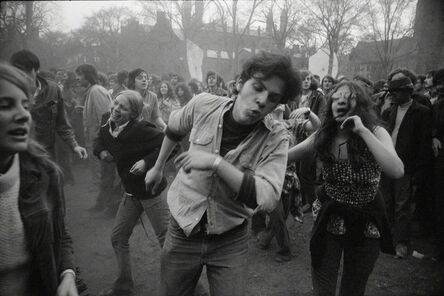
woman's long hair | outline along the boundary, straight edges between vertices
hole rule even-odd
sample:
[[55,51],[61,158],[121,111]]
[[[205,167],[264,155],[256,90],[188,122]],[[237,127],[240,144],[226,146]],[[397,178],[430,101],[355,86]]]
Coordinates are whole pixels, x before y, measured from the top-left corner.
[[[177,98],[180,102],[183,107],[192,97],[191,92],[189,88],[186,83],[182,82],[179,82],[176,86],[174,92]],[[178,96],[178,90],[181,89],[182,89],[183,93],[183,96],[181,97]]]
[[[8,64],[0,63],[0,79],[8,82],[12,84],[24,92],[26,96],[30,99],[32,99],[31,86],[32,82],[29,77],[22,71]],[[57,164],[51,160],[48,153],[30,134],[29,136],[27,148],[26,152],[29,156],[42,164],[47,167],[54,167],[57,172],[61,174],[61,171]],[[32,117],[30,120],[32,127]]]
[[173,90],[170,83],[166,80],[163,80],[159,85],[157,92],[158,99],[162,99],[163,97],[163,96],[160,89],[162,85],[162,84],[166,84],[168,89],[166,96],[166,98],[173,98]]
[[[381,124],[375,111],[374,104],[368,94],[355,82],[349,81],[345,81],[334,86],[327,96],[327,101],[325,118],[319,131],[315,134],[314,145],[316,153],[323,162],[332,162],[335,160],[335,156],[331,152],[332,143],[337,133],[339,123],[334,119],[331,107],[332,105],[332,100],[331,96],[341,87],[346,86],[349,88],[351,93],[350,98],[356,100],[356,105],[353,114],[359,116],[364,126],[372,131]],[[362,157],[362,152],[366,145],[362,139],[353,132],[348,141],[348,150],[349,158],[353,164],[357,165],[361,164],[364,160]]]

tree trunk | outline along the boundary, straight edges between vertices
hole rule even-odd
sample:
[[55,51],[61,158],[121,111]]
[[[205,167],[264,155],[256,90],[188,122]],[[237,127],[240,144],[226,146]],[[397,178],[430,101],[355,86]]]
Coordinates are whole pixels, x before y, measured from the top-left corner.
[[25,1],[25,22],[26,26],[25,37],[23,40],[23,47],[28,50],[29,43],[32,37],[33,31],[32,27],[33,11],[33,1]]

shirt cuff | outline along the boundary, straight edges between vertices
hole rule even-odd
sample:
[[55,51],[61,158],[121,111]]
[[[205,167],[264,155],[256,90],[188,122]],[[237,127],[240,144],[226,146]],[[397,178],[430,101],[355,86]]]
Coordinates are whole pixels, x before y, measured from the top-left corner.
[[60,280],[62,280],[65,275],[66,274],[70,273],[73,274],[75,280],[76,276],[76,274],[74,270],[70,269],[67,269],[63,271],[60,276]]
[[237,199],[238,200],[242,202],[247,206],[250,208],[254,209],[258,206],[256,196],[255,180],[253,175],[248,173],[244,173],[243,179],[242,182]]
[[171,140],[176,142],[180,142],[184,137],[184,136],[179,135],[170,130],[168,126],[167,126],[165,130],[165,135]]

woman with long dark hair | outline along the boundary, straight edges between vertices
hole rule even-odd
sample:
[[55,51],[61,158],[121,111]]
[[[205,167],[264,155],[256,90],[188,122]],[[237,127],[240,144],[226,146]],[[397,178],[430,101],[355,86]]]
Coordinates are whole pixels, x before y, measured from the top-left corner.
[[175,98],[173,93],[173,89],[171,85],[168,81],[164,80],[160,83],[160,84],[158,92],[159,108],[160,112],[162,118],[165,123],[168,123],[169,117],[172,111],[176,110],[181,108],[181,105],[179,101]]
[[30,82],[24,73],[10,65],[0,64],[0,295],[56,295],[74,296],[78,295],[75,283],[75,271],[72,240],[65,227],[65,205],[61,171],[49,158],[46,151],[31,138],[31,119],[30,108],[32,96],[30,89]]
[[379,254],[379,250],[394,254],[394,250],[383,200],[378,191],[381,172],[393,178],[401,178],[404,172],[403,163],[397,155],[390,136],[386,130],[380,126],[369,95],[356,82],[344,82],[335,86],[328,97],[325,119],[320,130],[298,145],[289,150],[289,163],[302,158],[314,150],[321,161],[324,180],[313,206],[313,212],[316,218],[310,243],[313,283],[315,295],[335,295],[336,285],[341,257],[344,253],[344,260],[340,295],[364,295],[365,287]]
[[186,83],[182,82],[179,82],[176,86],[174,90],[174,94],[179,101],[182,107],[188,103],[188,102],[192,97],[191,92],[189,88]]

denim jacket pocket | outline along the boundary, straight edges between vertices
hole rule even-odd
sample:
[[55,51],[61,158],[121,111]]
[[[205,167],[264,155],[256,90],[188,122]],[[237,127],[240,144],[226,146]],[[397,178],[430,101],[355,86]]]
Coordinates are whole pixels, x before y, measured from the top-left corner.
[[193,128],[191,131],[190,136],[190,142],[194,144],[195,145],[206,146],[210,144],[213,140],[214,136],[208,132],[206,131],[201,132],[196,129]]

